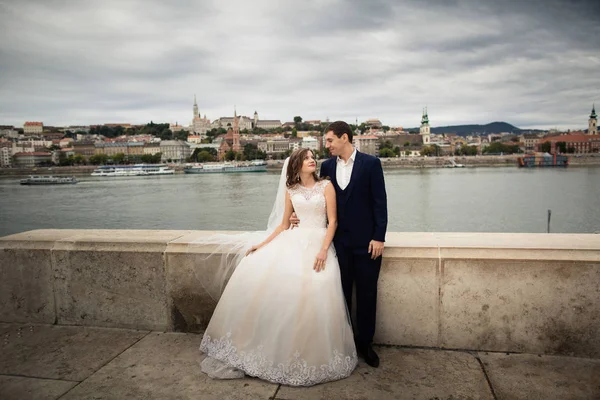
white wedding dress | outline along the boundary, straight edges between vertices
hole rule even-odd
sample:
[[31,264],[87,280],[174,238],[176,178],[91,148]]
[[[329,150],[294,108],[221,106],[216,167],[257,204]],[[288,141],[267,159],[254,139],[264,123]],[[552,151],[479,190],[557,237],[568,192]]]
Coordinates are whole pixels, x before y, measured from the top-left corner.
[[288,190],[296,213],[301,222],[299,227],[282,232],[268,244],[241,260],[230,279],[219,301],[201,342],[200,350],[208,355],[202,363],[202,370],[214,378],[234,378],[236,369],[248,375],[286,385],[307,386],[348,377],[357,365],[357,355],[341,284],[339,267],[333,246],[329,248],[325,269],[320,272],[313,271],[313,264],[325,238],[327,222],[324,188],[331,182],[324,180],[307,189],[300,185]]

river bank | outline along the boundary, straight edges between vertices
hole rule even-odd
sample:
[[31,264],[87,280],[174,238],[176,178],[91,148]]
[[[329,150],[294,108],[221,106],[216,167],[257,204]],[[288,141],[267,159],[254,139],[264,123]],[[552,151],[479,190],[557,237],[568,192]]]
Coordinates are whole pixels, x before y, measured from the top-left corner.
[[[501,156],[467,156],[445,157],[412,157],[390,158],[381,158],[384,169],[415,168],[443,168],[449,165],[449,159],[453,159],[456,163],[464,165],[466,167],[517,167],[517,158],[521,155],[505,155]],[[90,175],[97,166],[85,165],[83,166],[63,166],[27,168],[0,168],[0,176],[56,175],[59,176],[63,175],[78,176]],[[600,154],[592,154],[590,155],[569,156],[569,166],[585,166],[600,165]],[[266,168],[270,171],[279,171],[283,163],[283,160],[268,160]],[[183,166],[178,164],[169,166],[174,168],[176,173],[183,173]]]

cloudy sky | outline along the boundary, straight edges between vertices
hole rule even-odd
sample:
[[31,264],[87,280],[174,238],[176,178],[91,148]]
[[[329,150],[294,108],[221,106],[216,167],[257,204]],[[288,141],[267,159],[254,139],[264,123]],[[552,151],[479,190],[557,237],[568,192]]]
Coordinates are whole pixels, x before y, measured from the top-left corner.
[[480,0],[474,1],[324,0],[168,1],[158,0],[0,0],[0,123],[21,126],[27,120],[43,121],[45,125],[166,122],[190,123],[194,93],[201,112],[211,119],[231,115],[235,104],[239,114],[250,115],[257,110],[261,119],[292,120],[296,114],[306,119],[344,119],[349,121],[379,118],[386,125],[412,127],[419,125],[422,108],[427,105],[432,126],[503,121],[525,128],[585,128],[593,101],[600,107],[600,2],[596,0]]

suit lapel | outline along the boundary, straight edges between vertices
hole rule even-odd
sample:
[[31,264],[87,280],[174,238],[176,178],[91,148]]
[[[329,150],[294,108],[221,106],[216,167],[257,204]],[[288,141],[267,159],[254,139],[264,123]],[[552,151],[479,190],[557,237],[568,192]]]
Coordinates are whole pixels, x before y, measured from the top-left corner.
[[347,194],[347,198],[349,198],[356,183],[357,180],[359,175],[362,163],[363,158],[361,153],[357,151],[352,170],[350,181],[347,188],[346,187]]
[[331,173],[331,176],[329,176],[331,180],[334,185],[334,187],[339,188],[339,186],[337,180],[337,156],[336,158],[331,161],[333,161],[332,164],[333,164],[330,169]]

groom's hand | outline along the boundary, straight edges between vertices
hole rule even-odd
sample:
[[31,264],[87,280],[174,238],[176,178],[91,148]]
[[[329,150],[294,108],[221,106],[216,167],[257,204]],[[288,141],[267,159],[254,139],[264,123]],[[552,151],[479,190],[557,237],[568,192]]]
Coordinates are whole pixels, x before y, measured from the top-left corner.
[[377,241],[375,240],[371,240],[369,244],[368,252],[371,254],[371,258],[374,260],[379,257],[383,254],[384,244],[384,242]]
[[295,212],[294,211],[291,215],[289,220],[291,225],[291,229],[298,227],[300,220],[301,219],[298,219]]

